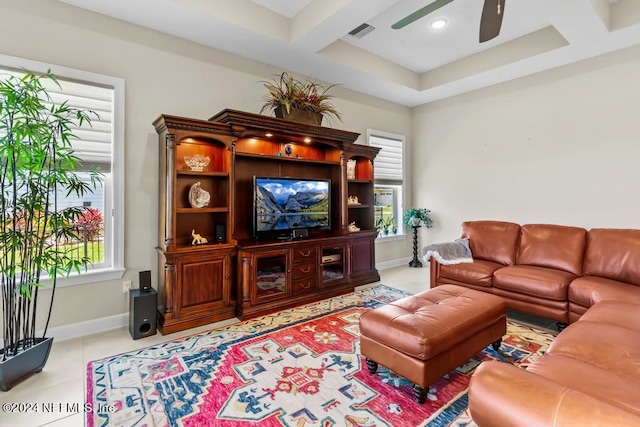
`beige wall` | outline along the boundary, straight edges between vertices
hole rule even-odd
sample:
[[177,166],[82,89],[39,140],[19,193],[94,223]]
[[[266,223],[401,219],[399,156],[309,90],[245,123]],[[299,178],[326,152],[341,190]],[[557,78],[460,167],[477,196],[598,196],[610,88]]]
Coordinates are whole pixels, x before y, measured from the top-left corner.
[[457,236],[461,220],[494,219],[525,223],[552,223],[588,227],[640,227],[640,200],[638,188],[640,181],[640,79],[640,47],[634,47],[582,62],[416,108],[413,112],[414,160],[413,178],[416,204],[432,209],[435,227],[423,235],[427,242],[447,241]]
[[[137,282],[137,271],[156,268],[157,219],[154,214],[157,205],[158,183],[158,139],[151,123],[161,113],[205,119],[225,108],[255,112],[259,111],[264,90],[257,82],[283,70],[245,59],[88,12],[51,0],[3,0],[1,4],[0,53],[113,76],[125,79],[125,194],[126,217],[125,238],[125,278]],[[125,313],[128,309],[127,299],[120,280],[94,284],[60,288],[57,292],[51,327]],[[339,88],[335,103],[345,120],[336,127],[364,134],[368,127],[406,135],[410,141],[410,109]],[[382,244],[377,247],[380,262],[408,256],[410,245]]]

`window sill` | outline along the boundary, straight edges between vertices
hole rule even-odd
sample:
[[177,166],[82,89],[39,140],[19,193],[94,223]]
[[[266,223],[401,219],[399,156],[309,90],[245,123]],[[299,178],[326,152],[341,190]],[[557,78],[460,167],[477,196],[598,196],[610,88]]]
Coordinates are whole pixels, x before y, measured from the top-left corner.
[[408,236],[405,234],[393,234],[395,235],[379,236],[375,239],[376,244],[377,243],[381,243],[395,241],[404,240]]
[[[125,271],[124,268],[99,268],[90,270],[79,275],[75,271],[67,276],[58,277],[57,280],[56,287],[62,287],[73,286],[118,279],[122,278]],[[42,277],[41,284],[46,287],[50,287],[50,281],[48,275]]]

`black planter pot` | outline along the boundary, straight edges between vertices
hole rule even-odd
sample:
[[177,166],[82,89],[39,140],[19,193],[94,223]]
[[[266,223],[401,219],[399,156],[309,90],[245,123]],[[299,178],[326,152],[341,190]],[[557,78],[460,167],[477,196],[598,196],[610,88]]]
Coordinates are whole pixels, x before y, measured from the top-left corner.
[[10,357],[4,361],[0,361],[0,390],[4,391],[8,391],[16,384],[31,374],[41,372],[47,361],[53,341],[53,337],[40,339],[38,343],[27,349],[22,351],[15,356]]

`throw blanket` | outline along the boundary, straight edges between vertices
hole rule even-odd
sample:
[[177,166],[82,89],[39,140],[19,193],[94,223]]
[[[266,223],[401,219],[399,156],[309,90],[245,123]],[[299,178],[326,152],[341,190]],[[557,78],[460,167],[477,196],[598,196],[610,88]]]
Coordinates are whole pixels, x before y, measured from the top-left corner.
[[453,242],[440,243],[428,245],[423,248],[423,258],[427,263],[432,256],[440,263],[446,265],[465,263],[472,263],[473,261],[471,250],[470,250],[468,238],[457,239]]

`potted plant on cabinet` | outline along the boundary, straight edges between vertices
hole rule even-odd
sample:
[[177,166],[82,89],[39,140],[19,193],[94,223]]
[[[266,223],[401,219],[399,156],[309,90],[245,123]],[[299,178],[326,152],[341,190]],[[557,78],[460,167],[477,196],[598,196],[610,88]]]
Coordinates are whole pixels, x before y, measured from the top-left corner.
[[[58,84],[54,75],[49,72],[41,77],[28,72],[24,77],[0,76],[0,216],[0,293],[2,300],[2,346],[0,350],[0,389],[7,391],[18,381],[32,373],[41,371],[48,357],[53,338],[46,336],[52,308],[57,276],[75,271],[79,272],[90,263],[87,257],[73,256],[71,246],[65,246],[65,242],[78,238],[80,230],[78,222],[84,212],[81,207],[59,208],[58,199],[63,194],[80,196],[93,190],[101,179],[95,171],[90,174],[91,182],[83,181],[77,173],[80,163],[71,146],[72,128],[88,123],[91,112],[75,109],[65,102],[60,105],[53,103],[41,80],[47,78]],[[41,280],[47,274],[52,288],[45,322],[38,322],[39,289],[43,286]],[[36,329],[42,329],[42,334],[37,333]]]
[[422,267],[422,263],[418,258],[418,228],[422,226],[426,228],[431,228],[432,224],[432,220],[429,216],[430,210],[423,208],[411,208],[403,213],[403,224],[409,229],[413,229],[413,258],[408,265],[411,267]]
[[264,101],[260,113],[273,110],[276,117],[299,122],[317,125],[321,125],[324,116],[330,121],[334,119],[341,120],[340,114],[329,100],[334,96],[327,93],[334,85],[324,86],[317,82],[309,80],[303,81],[297,79],[286,72],[276,76],[272,81],[261,81],[268,92],[264,97]]

